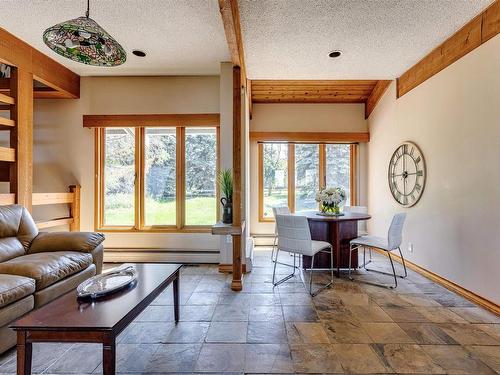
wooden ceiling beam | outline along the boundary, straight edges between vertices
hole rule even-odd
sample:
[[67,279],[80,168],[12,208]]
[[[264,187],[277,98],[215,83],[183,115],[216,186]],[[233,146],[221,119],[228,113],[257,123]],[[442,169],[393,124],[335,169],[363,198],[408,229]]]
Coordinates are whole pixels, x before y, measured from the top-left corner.
[[4,29],[0,27],[0,39],[3,43],[0,43],[0,62],[16,67],[22,70],[33,74],[34,78],[60,93],[59,97],[70,98],[79,98],[80,94],[80,76],[75,73],[8,32]]
[[244,55],[243,43],[241,31],[239,11],[237,0],[219,0],[219,7],[224,27],[227,42],[231,57],[231,60],[233,64],[241,68],[241,82],[243,86],[246,85],[246,69]]
[[372,86],[372,87],[376,84],[377,80],[252,80],[253,86],[270,86],[274,85],[295,86],[315,86],[313,87],[322,86],[352,86],[350,85],[358,86],[356,85],[365,86]]
[[391,80],[379,80],[367,100],[365,104],[365,119],[367,119],[378,103],[381,98],[388,88],[390,86]]
[[497,0],[480,14],[474,18],[454,34],[399,77],[397,80],[397,98],[401,97],[413,89],[453,63],[499,33],[500,33],[500,0]]
[[252,80],[252,86],[251,95],[253,103],[365,103],[372,93],[377,84],[378,80],[271,80]]

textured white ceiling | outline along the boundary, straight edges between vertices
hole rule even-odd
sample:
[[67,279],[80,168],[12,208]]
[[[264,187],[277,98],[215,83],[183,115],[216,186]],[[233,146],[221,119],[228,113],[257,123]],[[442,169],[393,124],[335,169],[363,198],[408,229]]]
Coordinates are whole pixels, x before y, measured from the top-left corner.
[[[391,79],[399,76],[490,4],[491,0],[239,0],[247,74],[250,79]],[[343,55],[336,59],[329,58],[328,53],[335,49],[343,50]]]
[[[121,44],[127,52],[127,62],[119,67],[107,68],[87,66],[61,57],[46,47],[42,40],[43,31],[48,27],[60,22],[84,15],[86,7],[86,0],[0,0],[0,26],[69,68],[81,75],[218,75],[220,71],[220,62],[230,60],[217,0],[90,0],[90,16]],[[138,58],[131,53],[133,49],[141,49],[147,53],[147,58]]]
[[[247,72],[250,79],[391,79],[401,74],[490,4],[493,0],[239,0]],[[123,45],[129,56],[125,65],[113,68],[92,67],[74,62],[59,56],[46,47],[42,40],[42,33],[49,26],[84,14],[87,0],[0,0],[0,26],[7,30],[81,75],[204,75],[219,74],[219,62],[230,60],[217,0],[91,0],[91,16]],[[340,49],[345,53],[338,59],[330,59],[327,54],[334,49]],[[139,58],[131,54],[132,49],[141,49],[147,52],[147,58]]]

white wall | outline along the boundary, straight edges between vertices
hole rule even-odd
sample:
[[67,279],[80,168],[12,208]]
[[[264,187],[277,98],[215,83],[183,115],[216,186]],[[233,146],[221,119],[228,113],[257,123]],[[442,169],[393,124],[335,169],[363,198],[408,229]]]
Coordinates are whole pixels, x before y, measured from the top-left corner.
[[[250,124],[250,131],[269,132],[368,132],[368,126],[364,116],[364,104],[254,104]],[[258,183],[259,179],[258,172],[258,142],[251,142],[250,147],[250,221],[252,234],[274,234],[274,223],[264,222],[259,222],[258,215]],[[361,144],[359,150],[359,204],[365,204],[366,184],[366,144]]]
[[[385,235],[392,216],[395,212],[405,211],[408,215],[404,236],[403,250],[406,257],[413,262],[474,292],[496,303],[500,303],[500,169],[499,165],[500,159],[500,35],[492,39],[397,100],[394,82],[369,118],[371,138],[369,145],[368,194],[369,210],[373,217],[369,222],[369,230],[375,234]],[[427,163],[427,183],[420,202],[412,208],[403,209],[392,199],[387,182],[387,170],[390,157],[399,143],[410,139],[421,148]],[[413,254],[407,251],[410,241],[415,245]]]
[[[34,137],[34,192],[45,192],[66,191],[68,185],[78,183],[82,186],[81,217],[81,230],[94,230],[94,139],[93,130],[82,128],[82,117],[85,114],[212,113],[219,113],[220,81],[218,76],[206,76],[204,77],[82,77],[81,86],[81,98],[77,100],[37,100],[34,109],[35,132]],[[219,238],[208,234],[116,233],[106,233],[106,248],[144,248],[180,250],[219,250]],[[224,138],[231,134],[225,130],[225,126],[232,126],[232,119],[229,123],[223,119],[221,126],[221,143],[230,142]],[[227,165],[231,157],[227,148],[222,147],[221,152],[222,165]]]

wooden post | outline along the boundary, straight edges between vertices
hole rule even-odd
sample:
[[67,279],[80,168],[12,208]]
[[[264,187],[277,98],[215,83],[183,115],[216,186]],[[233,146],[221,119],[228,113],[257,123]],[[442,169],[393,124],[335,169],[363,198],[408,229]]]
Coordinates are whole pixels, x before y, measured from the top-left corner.
[[[241,177],[241,116],[242,112],[241,93],[241,70],[238,65],[233,68],[233,149],[233,177],[234,181],[233,186],[233,225],[241,227],[242,221],[241,213],[242,209],[241,190],[242,192]],[[233,238],[233,268],[231,289],[235,291],[242,291],[242,271],[241,248],[241,235],[235,235]]]
[[80,185],[70,185],[69,188],[70,192],[73,193],[73,200],[70,206],[70,216],[74,219],[70,225],[70,231],[80,231],[80,201],[81,189]]
[[15,99],[15,103],[11,109],[11,119],[15,121],[15,125],[10,131],[10,147],[15,149],[16,159],[11,165],[10,170],[10,192],[16,194],[16,203],[25,206],[30,212],[32,208],[33,178],[33,74],[21,69],[12,67],[11,69],[10,90],[11,96]]

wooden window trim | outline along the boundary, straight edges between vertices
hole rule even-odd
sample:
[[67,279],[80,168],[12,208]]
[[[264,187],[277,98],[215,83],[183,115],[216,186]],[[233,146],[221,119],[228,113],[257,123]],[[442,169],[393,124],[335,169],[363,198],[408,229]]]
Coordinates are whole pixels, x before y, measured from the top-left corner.
[[350,201],[351,206],[356,206],[358,201],[358,144],[351,144],[350,147],[350,188],[351,192]]
[[[264,217],[264,191],[263,186],[264,174],[263,149],[264,143],[258,142],[258,188],[258,218],[259,222],[275,222],[274,218],[268,218]],[[288,181],[288,206],[293,214],[295,211],[295,143],[288,143],[288,159],[287,163]],[[350,175],[351,205],[356,205],[358,200],[358,144],[350,144]],[[319,151],[319,188],[326,187],[326,145],[331,143],[318,143]],[[273,144],[278,142],[269,142]]]
[[190,127],[220,127],[220,113],[212,113],[210,114],[142,114],[120,115],[83,115],[83,126],[90,128],[115,127],[177,127],[181,126]]
[[[135,192],[134,196],[135,204],[135,222],[133,226],[121,225],[104,225],[104,163],[105,151],[104,147],[105,127],[95,128],[94,153],[95,160],[94,165],[95,172],[94,179],[94,227],[96,231],[116,233],[211,233],[211,225],[185,225],[185,128],[202,127],[198,124],[193,125],[189,123],[182,126],[163,126],[176,129],[176,225],[145,225],[145,137],[145,127],[123,125],[114,127],[135,127]],[[218,125],[204,125],[208,128],[216,128],[216,173],[219,173],[220,163],[220,129]],[[217,221],[220,217],[220,210],[218,205],[220,194],[220,186],[216,185],[216,195]]]
[[[295,212],[296,197],[295,190],[296,186],[295,165],[295,144],[289,144],[288,147],[288,187],[287,185],[288,191],[288,205],[291,212]],[[270,221],[274,221],[273,217]]]

